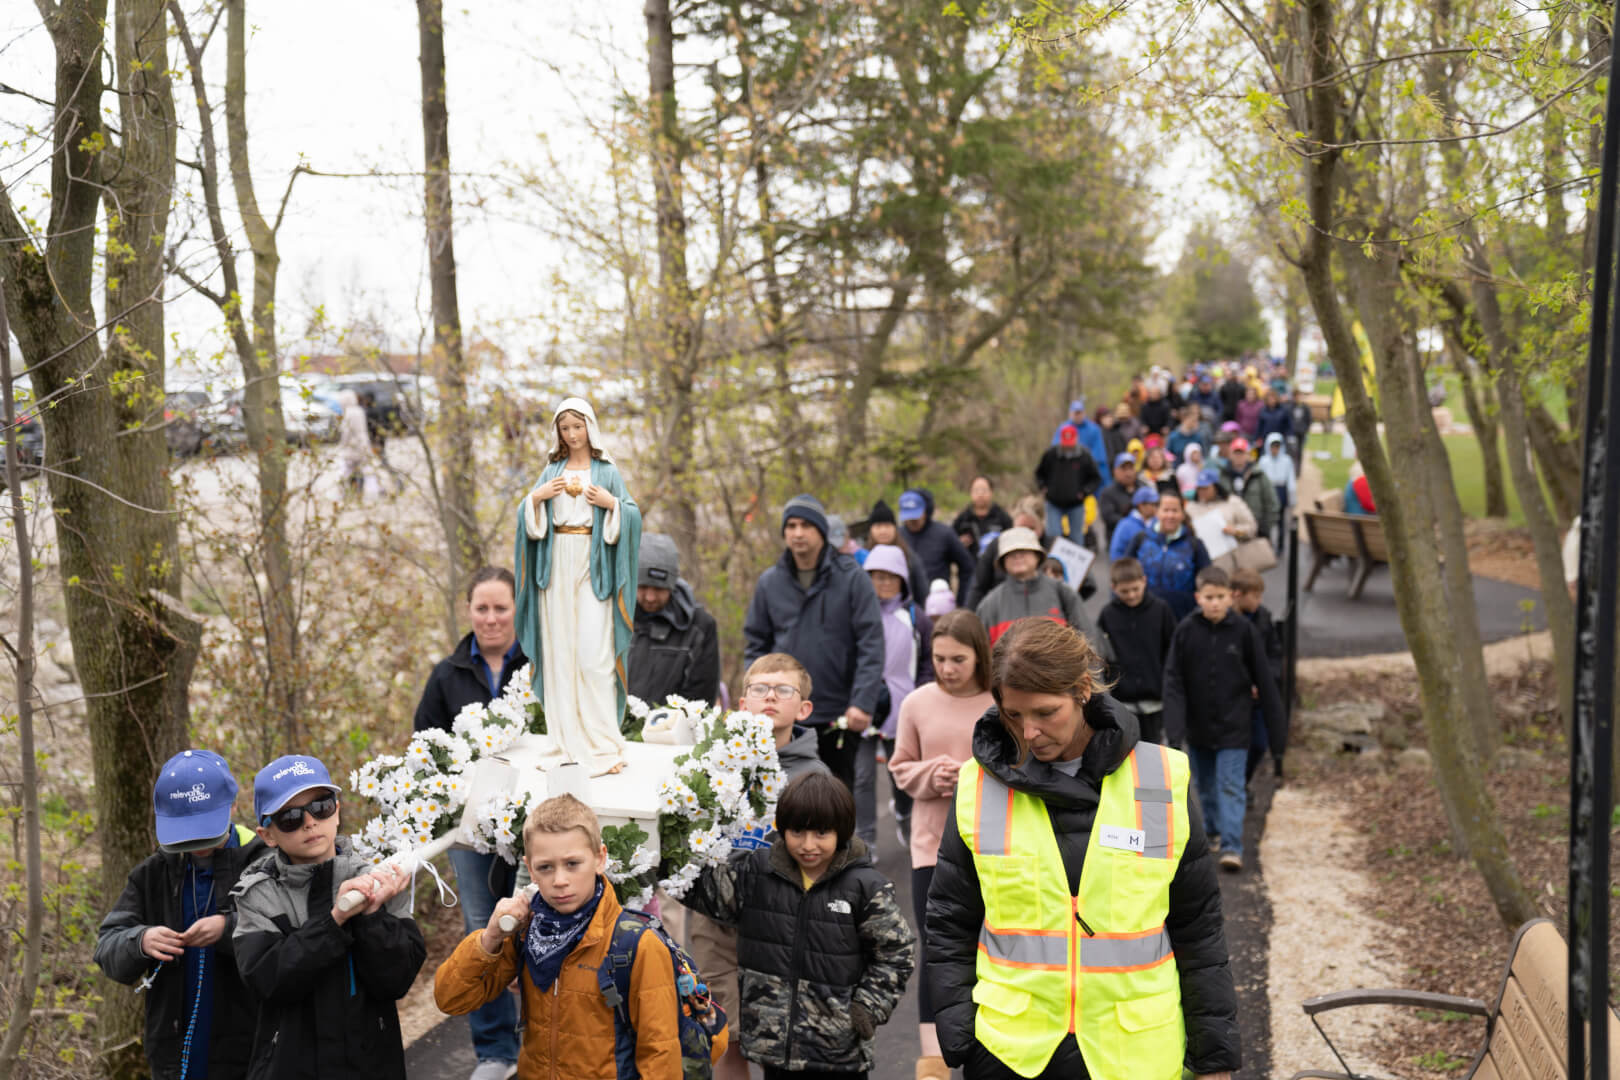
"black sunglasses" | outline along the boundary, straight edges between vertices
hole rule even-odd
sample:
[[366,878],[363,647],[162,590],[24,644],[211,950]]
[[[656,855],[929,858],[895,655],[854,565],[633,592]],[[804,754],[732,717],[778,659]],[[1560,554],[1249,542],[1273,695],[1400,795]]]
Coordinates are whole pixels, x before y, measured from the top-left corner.
[[303,818],[306,813],[316,821],[323,821],[331,817],[337,810],[338,802],[335,795],[327,795],[298,807],[288,807],[265,817],[265,824],[272,824],[282,833],[292,833],[297,831],[303,826]]

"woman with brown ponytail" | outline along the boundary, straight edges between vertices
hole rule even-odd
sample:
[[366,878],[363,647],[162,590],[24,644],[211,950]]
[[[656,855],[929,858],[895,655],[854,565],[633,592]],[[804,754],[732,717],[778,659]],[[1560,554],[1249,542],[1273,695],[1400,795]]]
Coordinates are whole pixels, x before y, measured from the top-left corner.
[[1082,634],[1048,619],[1019,621],[996,643],[991,662],[992,706],[974,726],[973,757],[960,768],[953,812],[946,821],[926,910],[926,958],[939,1041],[946,1063],[963,1067],[967,1080],[1179,1080],[1184,1066],[1200,1078],[1226,1078],[1240,1066],[1240,1041],[1215,869],[1196,801],[1188,799],[1190,770],[1185,754],[1139,740],[1137,719],[1107,696],[1100,659]]

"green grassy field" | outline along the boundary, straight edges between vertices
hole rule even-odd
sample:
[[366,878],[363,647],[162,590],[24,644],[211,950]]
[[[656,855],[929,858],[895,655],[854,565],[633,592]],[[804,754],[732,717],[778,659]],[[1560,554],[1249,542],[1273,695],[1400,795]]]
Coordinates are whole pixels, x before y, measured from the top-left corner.
[[[1482,519],[1485,515],[1485,505],[1482,452],[1477,438],[1472,433],[1443,436],[1464,514]],[[1309,459],[1322,471],[1324,490],[1341,490],[1347,480],[1352,457],[1341,457],[1340,452],[1344,442],[1341,425],[1333,434],[1314,432],[1308,438]],[[1509,478],[1504,453],[1503,468],[1509,517],[1513,525],[1523,525],[1523,517],[1517,497]]]

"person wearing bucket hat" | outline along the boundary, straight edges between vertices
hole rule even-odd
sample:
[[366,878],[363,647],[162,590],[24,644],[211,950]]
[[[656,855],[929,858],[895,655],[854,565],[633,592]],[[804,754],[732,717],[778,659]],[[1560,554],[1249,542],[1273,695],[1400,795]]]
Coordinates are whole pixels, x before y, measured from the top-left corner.
[[[254,1080],[310,1077],[403,1080],[406,1074],[396,1002],[408,993],[426,956],[423,936],[410,914],[412,876],[388,861],[374,867],[370,859],[348,849],[339,836],[339,790],[322,761],[309,754],[290,754],[268,763],[254,778],[254,804],[260,838],[275,850],[250,867],[231,894],[239,915],[231,938],[242,980],[257,999],[259,1012],[253,1043]],[[352,891],[365,896],[365,903],[345,910],[336,901]]]
[[652,705],[662,704],[673,695],[696,701],[717,702],[721,675],[717,622],[698,601],[690,584],[680,576],[679,552],[673,539],[662,533],[644,533],[641,540],[634,633],[627,661],[628,694]]
[[1039,572],[1046,553],[1033,529],[1016,526],[999,537],[999,558],[1007,577],[980,602],[977,613],[993,644],[1020,618],[1044,618],[1069,625],[1089,638],[1095,638],[1095,629],[1083,609],[1078,593],[1067,585]]
[[165,761],[154,784],[153,799],[159,850],[130,871],[123,893],[99,925],[93,961],[115,982],[145,985],[145,1052],[154,1077],[190,1075],[229,1078],[247,1075],[255,1023],[255,1006],[229,951],[236,917],[227,899],[244,870],[268,851],[251,829],[230,822],[238,785],[223,757],[206,750],[193,748]]
[[858,738],[846,736],[846,731],[858,733],[869,727],[883,687],[884,641],[881,609],[869,578],[854,557],[834,552],[827,542],[826,515],[818,499],[806,493],[789,500],[783,511],[784,554],[758,578],[744,623],[745,665],[775,651],[790,654],[808,670],[814,689],[814,710],[805,724],[818,732],[819,752],[830,770],[853,789]]

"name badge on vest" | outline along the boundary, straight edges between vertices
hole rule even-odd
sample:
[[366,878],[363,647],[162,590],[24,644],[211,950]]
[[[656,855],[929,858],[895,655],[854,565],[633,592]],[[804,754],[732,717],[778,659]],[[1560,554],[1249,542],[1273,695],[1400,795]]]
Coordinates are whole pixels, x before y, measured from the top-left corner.
[[1105,825],[1100,828],[1099,843],[1103,847],[1139,853],[1145,852],[1145,832],[1111,825]]

